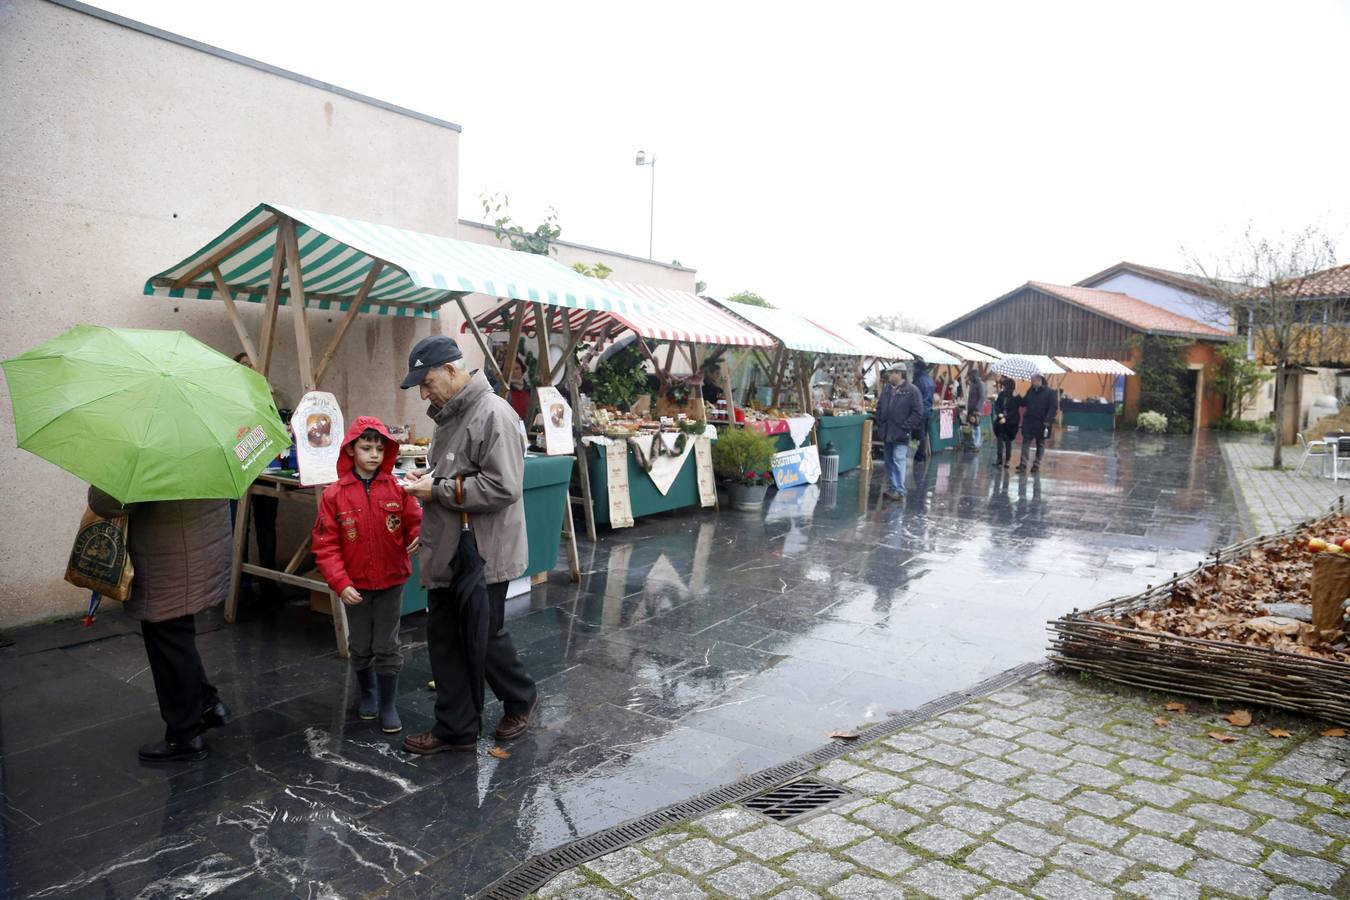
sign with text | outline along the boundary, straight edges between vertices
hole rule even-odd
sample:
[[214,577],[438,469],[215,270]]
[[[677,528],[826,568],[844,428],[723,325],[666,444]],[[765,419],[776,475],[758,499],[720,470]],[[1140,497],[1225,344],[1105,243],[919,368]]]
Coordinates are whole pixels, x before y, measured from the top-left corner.
[[537,387],[539,409],[542,416],[546,455],[571,455],[575,449],[575,440],[573,430],[573,412],[556,387],[548,386]]
[[817,483],[821,472],[817,447],[813,444],[797,449],[779,452],[774,455],[772,462],[772,469],[776,485],[779,489]]
[[336,398],[331,392],[312,391],[302,397],[291,419],[297,453],[300,484],[304,486],[327,484],[338,481],[337,462],[342,450],[342,441],[345,431],[344,418]]

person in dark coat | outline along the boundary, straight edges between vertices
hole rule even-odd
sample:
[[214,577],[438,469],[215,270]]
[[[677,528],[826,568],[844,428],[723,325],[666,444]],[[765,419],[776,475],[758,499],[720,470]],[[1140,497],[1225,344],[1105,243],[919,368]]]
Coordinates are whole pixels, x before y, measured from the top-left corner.
[[1020,398],[1015,394],[1016,384],[1013,379],[1005,377],[1000,381],[1000,389],[993,405],[993,429],[997,444],[996,465],[1009,468],[1014,444],[1019,431],[1021,419]]
[[921,396],[923,408],[923,420],[921,426],[921,431],[918,437],[919,444],[914,457],[914,462],[920,462],[926,459],[931,453],[930,426],[936,390],[936,385],[925,364],[921,362],[916,365],[914,384]]
[[223,726],[231,715],[207,677],[195,643],[195,615],[223,602],[230,587],[232,538],[227,500],[186,500],[124,504],[91,485],[88,496],[89,507],[105,519],[128,515],[127,551],[135,566],[130,599],[122,606],[128,616],[139,621],[162,718],[166,724],[165,740],[140,747],[139,758],[152,762],[203,760],[208,752],[201,736],[205,730]]
[[966,392],[966,408],[967,420],[972,429],[972,446],[977,453],[980,449],[982,444],[982,433],[983,407],[987,398],[987,388],[982,373],[972,367],[969,375],[968,388]]
[[1030,442],[1034,441],[1036,455],[1031,467],[1033,473],[1038,471],[1044,451],[1045,429],[1055,418],[1057,411],[1057,398],[1055,392],[1048,387],[1044,376],[1039,374],[1032,377],[1032,387],[1019,403],[1022,409],[1022,442],[1017,471],[1026,471],[1027,456]]
[[907,382],[903,367],[895,366],[888,373],[888,382],[883,388],[878,400],[875,416],[875,426],[883,442],[884,461],[890,487],[883,495],[892,500],[902,499],[905,495],[906,464],[910,437],[923,423],[923,403],[918,388]]

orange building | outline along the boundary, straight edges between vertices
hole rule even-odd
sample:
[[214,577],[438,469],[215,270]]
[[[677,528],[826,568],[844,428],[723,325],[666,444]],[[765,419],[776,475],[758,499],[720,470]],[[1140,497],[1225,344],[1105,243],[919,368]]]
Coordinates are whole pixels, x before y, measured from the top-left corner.
[[[1137,371],[1139,356],[1136,338],[1147,336],[1177,337],[1190,342],[1182,351],[1194,384],[1195,407],[1192,419],[1200,428],[1213,424],[1222,416],[1223,398],[1210,388],[1211,368],[1219,363],[1218,347],[1235,339],[1233,335],[1215,327],[1120,292],[1031,281],[932,331],[933,335],[990,345],[1005,353],[1044,354],[1117,360]],[[1139,413],[1139,378],[1126,378],[1123,415],[1130,420]],[[1065,383],[1066,393],[1073,394],[1073,387]]]

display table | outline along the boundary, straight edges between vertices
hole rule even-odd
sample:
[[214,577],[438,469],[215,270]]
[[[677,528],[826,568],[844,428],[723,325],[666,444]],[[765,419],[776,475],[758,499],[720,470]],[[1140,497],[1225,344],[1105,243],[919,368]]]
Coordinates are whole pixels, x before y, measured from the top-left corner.
[[[668,492],[662,495],[646,472],[638,465],[631,447],[626,450],[628,461],[629,498],[633,518],[700,505],[695,453],[689,453]],[[587,462],[590,479],[593,511],[597,524],[610,525],[607,455],[610,448],[607,444],[589,444],[587,448]]]
[[864,425],[871,417],[865,414],[823,416],[817,420],[817,440],[822,454],[826,445],[832,443],[839,457],[839,472],[843,473],[860,467],[862,463],[862,442]]
[[1107,403],[1074,401],[1065,399],[1060,402],[1061,424],[1066,427],[1075,427],[1080,430],[1114,431],[1115,425],[1115,405]]
[[[569,510],[568,491],[575,457],[571,456],[531,456],[526,456],[523,483],[523,494],[529,552],[525,577],[551,571],[557,563],[559,546],[564,524],[564,517]],[[405,585],[402,600],[402,615],[427,609],[426,591],[420,586],[420,554],[413,557],[413,572]]]

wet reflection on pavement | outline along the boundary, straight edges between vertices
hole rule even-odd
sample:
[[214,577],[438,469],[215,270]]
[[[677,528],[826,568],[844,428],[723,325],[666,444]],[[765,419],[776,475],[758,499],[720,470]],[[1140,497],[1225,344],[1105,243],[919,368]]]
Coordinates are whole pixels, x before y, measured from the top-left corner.
[[[201,766],[164,769],[137,764],[134,747],[162,731],[138,635],[113,611],[92,643],[65,625],[27,629],[0,657],[0,750],[3,856],[0,878],[16,896],[133,896],[151,884],[161,894],[281,896],[459,896],[472,893],[534,854],[790,758],[823,743],[828,730],[876,721],[1045,654],[1045,620],[1156,583],[1238,536],[1238,519],[1219,448],[1208,436],[1155,438],[1080,433],[1064,435],[1038,478],[994,468],[990,455],[945,453],[915,472],[906,501],[880,499],[880,480],[851,473],[840,480],[773,495],[761,513],[695,511],[647,520],[583,546],[581,584],[559,576],[508,604],[509,629],[542,690],[539,727],[509,746],[510,759],[451,754],[417,759],[345,711],[353,701],[345,664],[331,653],[328,621],[297,605],[199,635],[205,664],[240,720],[210,737],[215,754]],[[407,730],[429,727],[433,704],[420,615],[404,620],[407,656],[400,707]]]

